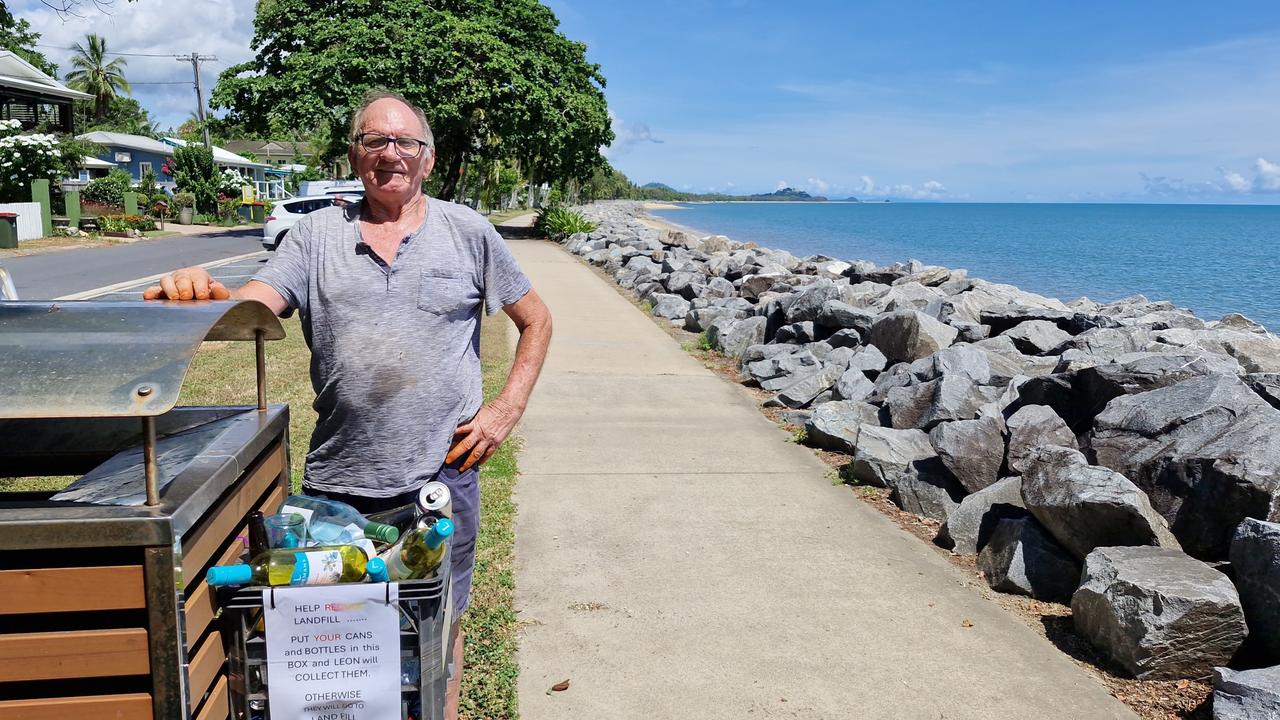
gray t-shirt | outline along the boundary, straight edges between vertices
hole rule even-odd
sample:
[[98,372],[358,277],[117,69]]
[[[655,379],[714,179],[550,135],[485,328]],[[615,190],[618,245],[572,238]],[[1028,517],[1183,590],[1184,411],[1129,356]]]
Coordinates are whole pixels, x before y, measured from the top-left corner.
[[416,488],[441,467],[457,425],[472,418],[483,402],[479,350],[481,304],[492,313],[521,299],[531,287],[494,225],[468,207],[428,198],[425,223],[402,244],[389,268],[359,237],[360,203],[314,211],[295,224],[256,279],[272,286],[300,313],[304,336],[312,352],[310,371],[318,417],[307,457],[304,484],[319,490],[386,498]]

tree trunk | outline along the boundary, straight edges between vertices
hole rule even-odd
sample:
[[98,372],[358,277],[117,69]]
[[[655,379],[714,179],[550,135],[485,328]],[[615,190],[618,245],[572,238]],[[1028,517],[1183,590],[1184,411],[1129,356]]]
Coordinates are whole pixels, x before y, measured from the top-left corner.
[[445,178],[440,190],[439,199],[451,202],[457,190],[463,164],[463,155],[460,153],[450,158]]

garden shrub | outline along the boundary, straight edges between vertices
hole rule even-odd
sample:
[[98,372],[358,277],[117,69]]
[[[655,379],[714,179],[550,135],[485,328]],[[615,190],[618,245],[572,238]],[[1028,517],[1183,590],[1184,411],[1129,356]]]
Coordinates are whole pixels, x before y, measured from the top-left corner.
[[0,202],[26,202],[31,200],[31,185],[34,180],[47,179],[55,183],[62,174],[63,165],[57,137],[51,134],[40,133],[32,134],[20,134],[21,123],[17,120],[0,120]]
[[132,191],[132,178],[128,172],[120,169],[114,169],[107,176],[93,180],[87,185],[82,193],[82,198],[87,201],[117,208],[122,208],[124,204],[124,193]]
[[544,208],[539,212],[534,224],[534,229],[541,234],[554,239],[560,239],[579,232],[590,232],[597,227],[580,214],[576,212],[565,208],[552,206]]

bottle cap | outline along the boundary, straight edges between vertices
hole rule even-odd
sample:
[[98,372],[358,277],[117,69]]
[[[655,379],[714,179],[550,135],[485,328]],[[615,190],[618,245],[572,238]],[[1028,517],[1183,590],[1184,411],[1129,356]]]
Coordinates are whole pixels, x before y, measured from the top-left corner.
[[385,562],[380,558],[371,558],[367,563],[366,570],[369,577],[373,582],[388,582],[388,577],[387,568]]
[[434,550],[436,548],[454,533],[454,523],[449,518],[441,518],[433,525],[427,535],[426,540],[427,545]]
[[364,529],[366,537],[386,543],[395,543],[399,537],[399,530],[395,526],[381,523],[371,522],[366,524]]
[[225,566],[214,566],[209,569],[206,576],[206,580],[210,586],[244,585],[251,582],[253,574],[252,567],[244,563]]

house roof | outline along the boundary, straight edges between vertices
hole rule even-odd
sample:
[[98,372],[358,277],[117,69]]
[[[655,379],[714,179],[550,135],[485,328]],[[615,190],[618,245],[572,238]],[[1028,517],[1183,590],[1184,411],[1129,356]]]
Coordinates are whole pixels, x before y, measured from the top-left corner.
[[91,156],[87,156],[82,159],[79,164],[84,168],[107,169],[116,167],[116,163],[104,160]]
[[142,136],[108,131],[94,131],[77,136],[80,138],[107,147],[120,147],[170,156],[174,153],[172,146],[156,140]]
[[38,69],[11,51],[0,50],[0,87],[7,87],[33,94],[50,96],[67,100],[82,99],[93,99],[92,95],[71,89]]
[[293,155],[295,145],[298,151],[304,155],[311,154],[311,145],[305,141],[277,140],[234,140],[226,142],[226,147],[236,152],[250,152],[256,155],[262,154],[279,155]]
[[[211,148],[215,164],[245,167],[264,168],[271,167],[266,165],[252,161],[244,157],[217,146]],[[178,138],[168,137],[164,137],[163,142],[175,147],[183,147],[187,145],[187,142]]]

